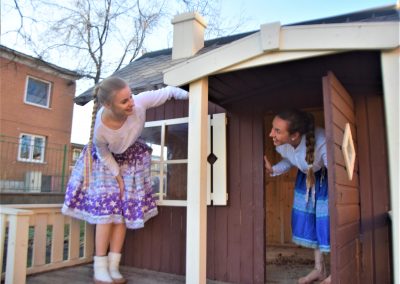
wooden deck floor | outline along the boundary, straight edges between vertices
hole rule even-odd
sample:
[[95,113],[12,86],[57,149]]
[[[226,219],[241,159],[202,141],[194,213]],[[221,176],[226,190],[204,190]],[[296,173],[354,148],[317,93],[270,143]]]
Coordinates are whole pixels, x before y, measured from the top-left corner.
[[[297,283],[298,278],[307,274],[313,267],[313,254],[312,250],[291,247],[287,248],[283,247],[269,247],[266,262],[266,271],[267,279],[266,284],[278,283],[283,284]],[[59,284],[70,283],[83,284],[92,283],[93,267],[91,263],[87,265],[77,266],[53,271],[30,276],[26,279],[28,284]],[[133,268],[134,267],[121,266],[121,272],[128,280],[128,284],[184,284],[186,280],[184,276]],[[230,284],[226,282],[208,280],[206,284]]]
[[[84,284],[93,283],[92,279],[93,275],[93,267],[92,263],[87,265],[77,266],[53,271],[30,276],[28,276],[27,281],[28,284],[73,284]],[[120,270],[123,275],[127,279],[129,284],[185,284],[185,276],[157,272],[130,267],[122,266]],[[227,284],[229,283],[209,280],[208,279],[207,284]]]

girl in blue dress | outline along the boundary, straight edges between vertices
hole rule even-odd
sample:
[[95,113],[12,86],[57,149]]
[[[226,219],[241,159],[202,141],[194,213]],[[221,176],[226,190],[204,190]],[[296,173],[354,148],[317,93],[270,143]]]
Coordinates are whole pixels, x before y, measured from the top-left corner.
[[315,128],[314,119],[311,114],[297,110],[286,110],[279,113],[274,117],[271,131],[269,135],[272,139],[278,153],[282,156],[282,160],[277,164],[272,166],[267,157],[264,156],[266,172],[272,176],[280,175],[286,172],[293,166],[298,168],[294,191],[294,198],[291,223],[292,225],[292,241],[297,244],[306,247],[314,249],[315,265],[314,269],[307,275],[299,279],[298,283],[303,284],[312,283],[315,281],[323,281],[324,284],[330,283],[330,276],[326,278],[326,270],[324,262],[323,253],[330,253],[330,228],[328,194],[326,143],[324,130],[320,128]]

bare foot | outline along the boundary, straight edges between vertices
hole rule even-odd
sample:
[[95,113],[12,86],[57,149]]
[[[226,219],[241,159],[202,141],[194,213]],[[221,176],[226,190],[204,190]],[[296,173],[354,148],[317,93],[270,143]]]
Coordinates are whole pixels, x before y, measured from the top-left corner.
[[[309,284],[314,282],[315,281],[321,281],[325,279],[326,275],[325,276],[325,272],[323,269],[322,271],[315,268],[307,275],[308,276],[302,277],[298,280],[298,284]],[[325,283],[323,284],[326,284],[331,283],[329,282]]]
[[323,280],[320,284],[330,284],[331,282],[331,275],[328,276],[328,277]]

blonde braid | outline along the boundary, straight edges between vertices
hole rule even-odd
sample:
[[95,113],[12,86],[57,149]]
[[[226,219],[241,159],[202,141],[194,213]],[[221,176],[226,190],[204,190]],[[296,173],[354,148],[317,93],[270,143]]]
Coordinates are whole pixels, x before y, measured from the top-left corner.
[[88,187],[90,183],[90,179],[92,168],[92,153],[91,155],[93,143],[94,128],[96,119],[96,115],[99,107],[98,99],[97,95],[100,88],[99,84],[94,88],[93,95],[93,99],[94,105],[93,103],[92,117],[91,124],[89,141],[87,145],[84,162],[85,173],[84,174],[84,188]]
[[98,94],[100,87],[101,86],[96,86],[93,93],[93,102],[94,102],[93,106],[91,123],[90,134],[88,145],[90,145],[91,148],[93,143],[94,129],[96,119],[96,115],[98,110],[98,106],[99,106],[97,94]]

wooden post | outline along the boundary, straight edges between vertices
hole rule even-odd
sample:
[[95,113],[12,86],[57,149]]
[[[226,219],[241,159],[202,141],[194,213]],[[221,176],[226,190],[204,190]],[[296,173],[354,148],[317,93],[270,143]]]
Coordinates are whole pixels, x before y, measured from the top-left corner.
[[382,73],[384,94],[385,114],[387,129],[388,152],[389,162],[390,190],[391,200],[392,218],[391,225],[392,223],[393,255],[393,265],[394,279],[393,283],[400,283],[400,244],[398,241],[400,237],[400,211],[399,206],[400,198],[399,187],[400,189],[399,176],[400,167],[399,162],[399,135],[400,137],[399,128],[400,113],[399,104],[399,91],[400,93],[399,83],[400,69],[399,71],[400,59],[400,48],[395,48],[397,49],[382,52],[381,55]]
[[94,240],[95,230],[95,226],[86,222],[85,223],[85,239],[84,243],[85,245],[84,249],[84,253],[83,257],[87,258],[91,258],[93,257],[94,249]]
[[27,211],[25,212],[18,212],[17,214],[9,216],[9,234],[7,252],[7,262],[5,277],[5,284],[11,284],[15,283],[22,284],[26,283],[27,258],[28,244],[29,217],[33,212]]
[[189,107],[188,151],[187,198],[187,222],[186,257],[186,283],[191,283],[206,284],[206,247],[207,225],[207,143],[208,135],[207,131],[208,123],[208,78],[204,78],[190,84]]
[[69,245],[68,260],[75,260],[79,258],[80,235],[80,222],[79,220],[74,218],[70,218],[70,222],[69,241]]
[[46,258],[47,224],[47,215],[48,214],[45,213],[41,214],[37,214],[35,217],[35,228],[34,233],[33,250],[32,267],[45,265]]
[[4,247],[6,231],[6,223],[7,215],[0,213],[0,276],[1,276],[3,272],[2,267],[3,269],[3,265]]
[[54,263],[58,263],[63,261],[64,239],[64,216],[58,212],[54,214],[54,219],[52,236],[51,257],[51,262]]

